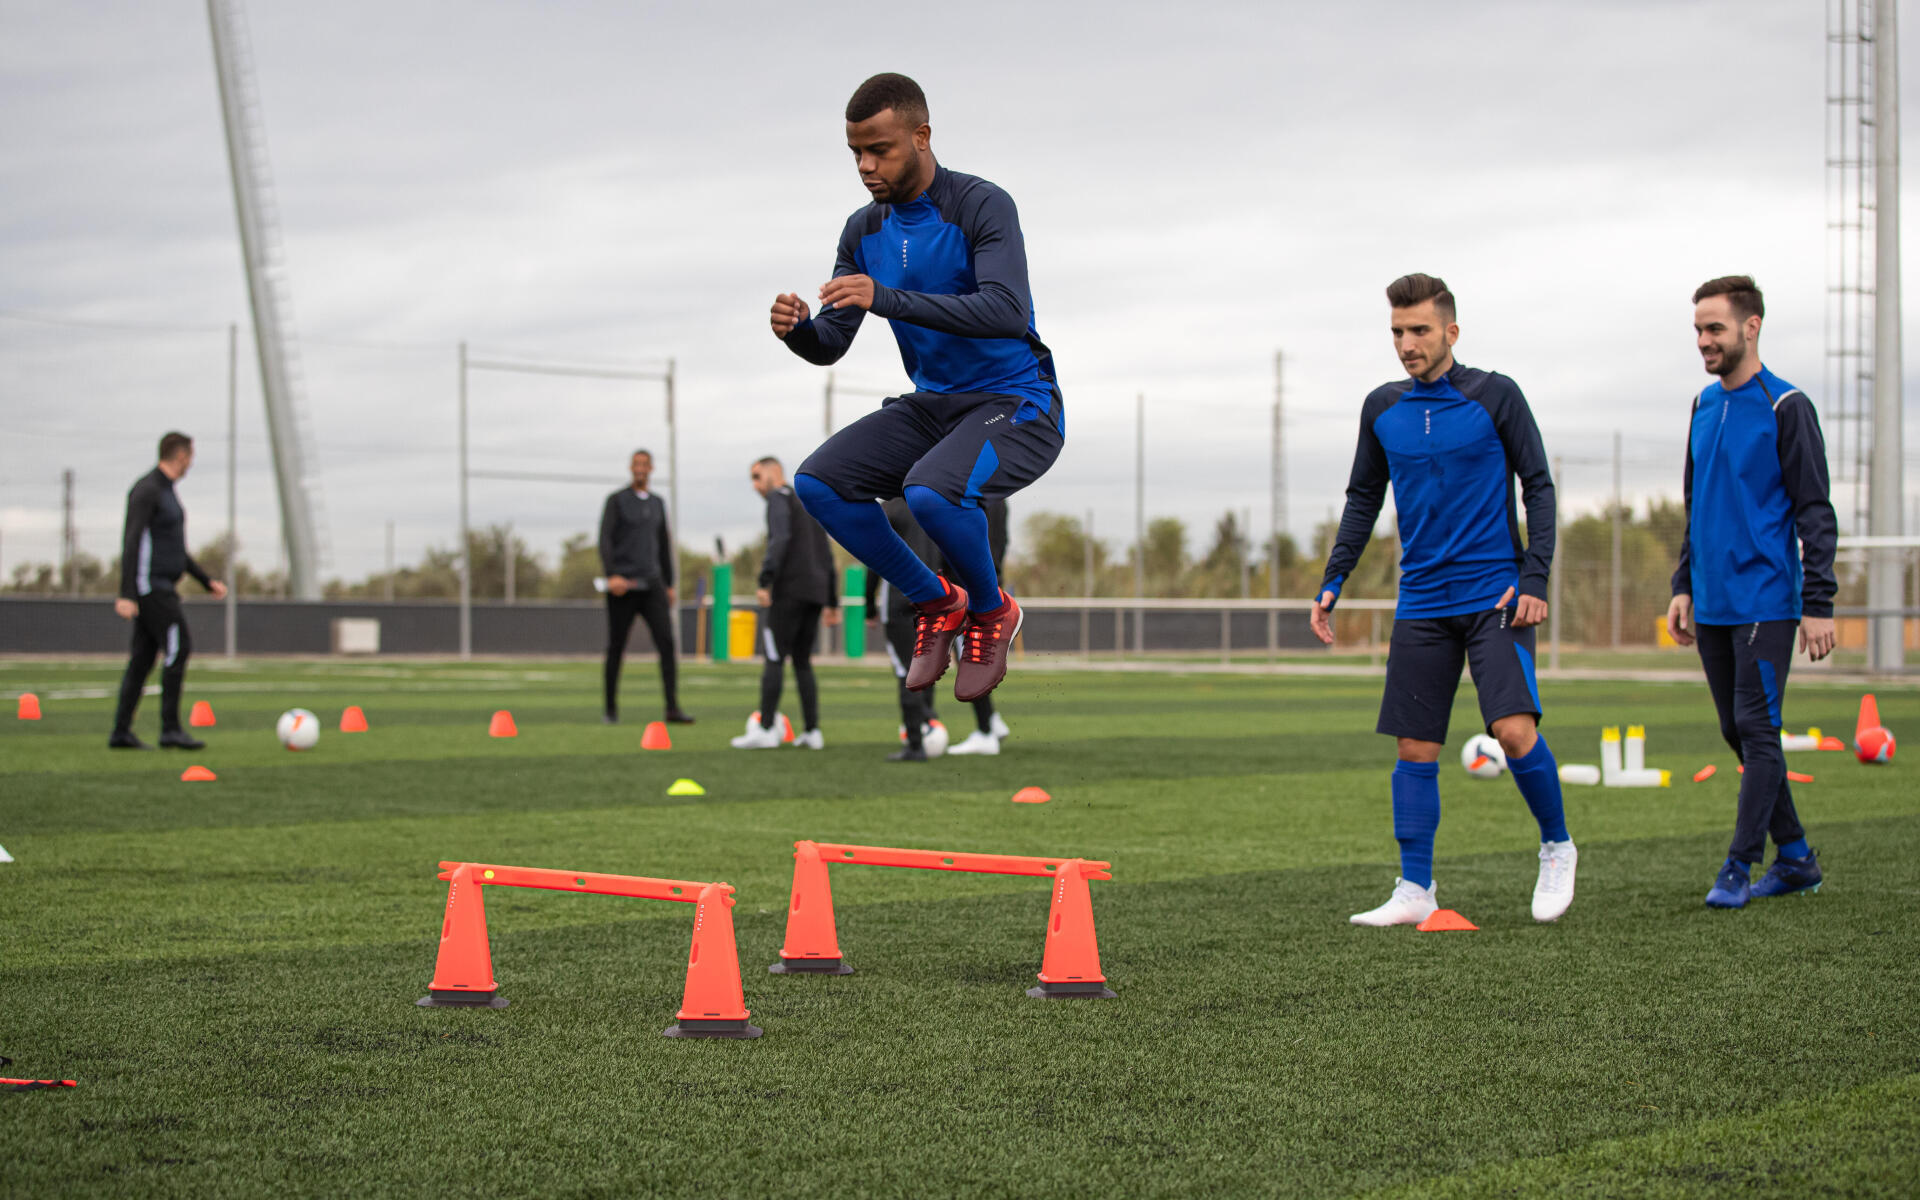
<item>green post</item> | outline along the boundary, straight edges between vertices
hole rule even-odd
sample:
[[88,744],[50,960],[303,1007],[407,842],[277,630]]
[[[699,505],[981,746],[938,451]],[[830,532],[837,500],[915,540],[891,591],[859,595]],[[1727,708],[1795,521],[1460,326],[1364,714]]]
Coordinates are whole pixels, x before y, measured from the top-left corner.
[[865,647],[866,595],[866,568],[857,564],[845,568],[845,583],[842,604],[844,651],[848,658],[864,657]]
[[723,563],[714,565],[712,573],[713,582],[712,603],[709,631],[712,662],[726,662],[729,658],[729,643],[732,584],[732,568],[730,564]]

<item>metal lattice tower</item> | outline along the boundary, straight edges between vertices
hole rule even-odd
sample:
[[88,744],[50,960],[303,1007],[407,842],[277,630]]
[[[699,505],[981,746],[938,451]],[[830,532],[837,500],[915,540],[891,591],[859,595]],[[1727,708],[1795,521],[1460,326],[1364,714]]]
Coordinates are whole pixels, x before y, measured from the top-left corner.
[[1833,462],[1836,498],[1850,493],[1854,533],[1865,532],[1867,518],[1868,446],[1871,434],[1874,382],[1875,271],[1874,258],[1876,199],[1872,35],[1874,0],[1827,0],[1826,95],[1827,240],[1826,377],[1822,397]]
[[304,389],[299,357],[292,335],[291,303],[277,206],[272,189],[262,115],[241,0],[208,0],[208,12],[240,235],[287,556],[289,595],[299,599],[320,599],[320,569],[327,556],[322,534],[325,524],[320,512],[317,464],[311,453],[313,438],[302,397]]

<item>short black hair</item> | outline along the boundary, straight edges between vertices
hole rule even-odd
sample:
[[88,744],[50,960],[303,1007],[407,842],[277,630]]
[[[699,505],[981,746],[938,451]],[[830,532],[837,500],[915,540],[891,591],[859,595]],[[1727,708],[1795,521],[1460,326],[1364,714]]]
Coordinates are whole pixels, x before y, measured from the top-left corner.
[[1456,317],[1455,298],[1443,279],[1421,273],[1412,273],[1395,280],[1385,290],[1391,306],[1395,308],[1409,308],[1432,299],[1439,314],[1445,323],[1452,324]]
[[1698,304],[1701,300],[1714,296],[1726,296],[1730,305],[1743,322],[1750,317],[1764,317],[1764,302],[1763,295],[1750,275],[1718,277],[1700,285],[1693,294],[1693,303]]
[[188,435],[177,431],[168,431],[160,440],[158,447],[158,460],[163,462],[171,459],[183,452],[192,453],[193,441]]
[[844,117],[850,123],[864,122],[888,109],[895,110],[911,129],[928,123],[929,112],[925,94],[914,80],[902,74],[888,72],[874,75],[860,85],[847,104]]
[[768,455],[756,459],[752,466],[764,466],[769,465],[783,468],[781,461],[776,456]]
[[649,450],[643,448],[634,450],[630,458],[643,455],[652,460],[653,456]]

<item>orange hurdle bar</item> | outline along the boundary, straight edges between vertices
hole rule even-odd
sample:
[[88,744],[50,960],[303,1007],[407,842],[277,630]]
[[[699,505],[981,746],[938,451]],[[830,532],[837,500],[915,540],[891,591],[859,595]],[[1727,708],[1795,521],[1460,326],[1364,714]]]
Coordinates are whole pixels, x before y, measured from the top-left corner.
[[755,1038],[764,1031],[749,1023],[741,986],[731,912],[734,889],[728,884],[484,864],[442,862],[438,878],[449,883],[447,906],[434,977],[427,996],[415,1002],[422,1007],[507,1007],[493,976],[482,894],[485,886],[506,886],[691,903],[697,905],[682,1006],[676,1024],[663,1032],[668,1037]]
[[778,962],[769,966],[770,973],[852,974],[839,949],[827,866],[837,863],[1054,878],[1055,882],[1039,986],[1027,991],[1034,998],[1116,998],[1101,972],[1088,887],[1089,880],[1111,880],[1110,863],[1092,860],[892,848],[800,841],[795,843],[795,871],[786,937]]

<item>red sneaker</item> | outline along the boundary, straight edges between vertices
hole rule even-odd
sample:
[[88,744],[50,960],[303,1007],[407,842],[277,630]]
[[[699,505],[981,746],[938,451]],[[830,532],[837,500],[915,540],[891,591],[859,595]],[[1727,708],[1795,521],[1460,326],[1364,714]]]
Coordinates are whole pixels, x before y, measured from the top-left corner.
[[1002,604],[996,610],[968,615],[956,680],[955,698],[962,703],[975,701],[990,692],[1002,682],[1006,673],[1011,645],[1023,622],[1023,611],[1013,598],[1001,590]]
[[942,579],[948,593],[941,599],[917,606],[915,650],[903,685],[911,692],[928,689],[942,677],[952,657],[953,642],[967,622],[967,594],[962,587]]

